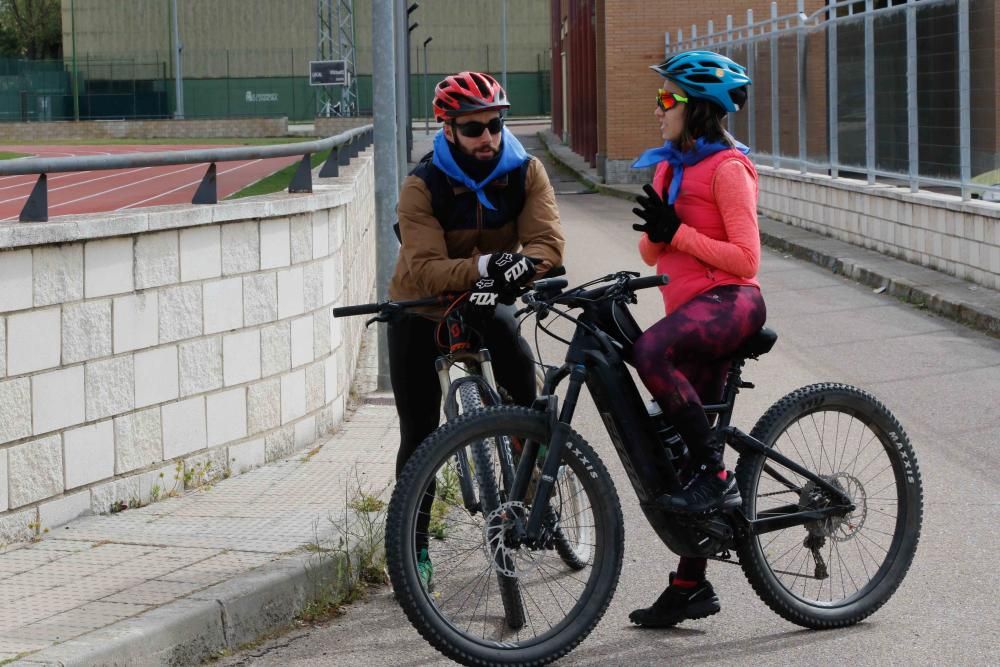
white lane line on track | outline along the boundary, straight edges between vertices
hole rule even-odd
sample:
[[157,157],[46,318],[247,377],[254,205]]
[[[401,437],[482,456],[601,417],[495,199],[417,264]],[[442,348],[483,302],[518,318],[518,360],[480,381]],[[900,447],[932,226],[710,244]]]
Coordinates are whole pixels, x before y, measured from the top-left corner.
[[[133,174],[153,168],[154,167],[143,167],[112,174],[110,174],[57,187],[48,189],[49,193],[55,192],[61,190],[88,184],[112,178]],[[9,199],[0,200],[0,204],[7,203],[25,198],[29,195],[20,195]],[[24,183],[14,186],[0,187],[1,190],[17,187],[24,187]],[[73,172],[62,177],[63,178],[81,173],[91,173],[89,172]],[[48,179],[49,183],[57,179],[57,177]],[[32,183],[27,185],[34,185]]]
[[[147,202],[153,201],[178,191],[200,183],[202,179],[199,179],[149,198],[115,209],[119,211],[134,207],[139,206]],[[262,161],[262,159],[256,159],[233,168],[217,172],[217,178],[223,174],[229,173],[257,163]]]

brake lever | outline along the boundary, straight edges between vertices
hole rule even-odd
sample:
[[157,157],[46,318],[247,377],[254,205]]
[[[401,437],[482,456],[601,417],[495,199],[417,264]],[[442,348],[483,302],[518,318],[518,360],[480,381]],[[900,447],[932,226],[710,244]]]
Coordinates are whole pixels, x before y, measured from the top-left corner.
[[385,323],[390,322],[393,317],[402,312],[400,308],[394,304],[389,303],[385,305],[378,315],[369,319],[365,323],[365,328],[369,327],[372,323]]

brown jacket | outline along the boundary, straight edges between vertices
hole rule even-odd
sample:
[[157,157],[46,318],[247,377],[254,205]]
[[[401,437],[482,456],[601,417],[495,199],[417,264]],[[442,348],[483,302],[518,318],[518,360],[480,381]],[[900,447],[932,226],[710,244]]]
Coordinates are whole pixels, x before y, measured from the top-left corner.
[[[411,173],[404,181],[399,199],[398,212],[399,229],[402,243],[394,274],[389,286],[389,295],[392,300],[408,300],[435,296],[444,292],[469,290],[480,276],[477,264],[480,255],[501,251],[517,251],[530,257],[542,259],[541,272],[562,264],[564,242],[554,193],[544,168],[537,159],[531,158],[525,176],[525,203],[516,220],[505,221],[500,227],[485,230],[480,223],[483,214],[482,205],[477,203],[477,225],[464,228],[446,230],[434,216],[430,190],[424,179]],[[502,177],[486,185],[486,196],[492,200],[491,193],[501,188],[509,187],[508,178]],[[450,182],[455,195],[470,192],[466,187]],[[512,179],[519,172],[511,172]]]

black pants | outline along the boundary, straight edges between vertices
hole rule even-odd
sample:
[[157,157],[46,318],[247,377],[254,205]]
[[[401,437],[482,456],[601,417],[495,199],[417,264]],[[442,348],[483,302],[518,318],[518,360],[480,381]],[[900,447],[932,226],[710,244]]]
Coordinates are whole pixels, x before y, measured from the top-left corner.
[[[441,390],[434,362],[441,353],[435,342],[436,322],[417,316],[406,316],[389,323],[388,334],[390,377],[400,423],[401,440],[396,463],[396,476],[400,475],[407,461],[424,439],[439,426],[441,407]],[[468,325],[479,333],[479,348],[486,347],[490,352],[497,383],[520,405],[530,405],[536,394],[533,356],[530,347],[517,331],[512,307],[499,306],[494,318]],[[417,553],[428,546],[428,529],[435,490],[433,482],[423,498],[418,519],[416,545]]]
[[[418,316],[407,316],[389,323],[388,332],[390,377],[400,422],[401,443],[397,456],[396,475],[400,474],[406,462],[423,440],[439,425],[441,390],[434,362],[441,353],[434,340],[437,322]],[[529,344],[518,334],[511,307],[499,306],[493,318],[467,325],[480,334],[479,347],[486,347],[490,352],[497,382],[520,405],[530,405],[536,394],[533,356]]]

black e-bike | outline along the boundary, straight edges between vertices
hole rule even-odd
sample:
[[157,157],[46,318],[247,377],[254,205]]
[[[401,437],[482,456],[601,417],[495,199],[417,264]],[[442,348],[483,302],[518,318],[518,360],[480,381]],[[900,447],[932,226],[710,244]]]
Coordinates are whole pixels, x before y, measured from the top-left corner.
[[[468,665],[542,665],[565,655],[592,631],[609,605],[619,579],[624,549],[623,518],[615,485],[595,451],[571,426],[581,389],[586,384],[650,524],[670,550],[685,556],[731,559],[733,551],[754,590],[771,609],[794,624],[817,629],[850,626],[871,615],[891,597],[909,569],[920,537],[923,484],[913,450],[900,423],[879,400],[859,388],[833,383],[814,384],[792,391],[767,410],[748,435],[729,423],[738,392],[753,385],[741,379],[745,363],[770,351],[777,335],[764,327],[733,356],[721,403],[704,406],[720,439],[738,453],[736,474],[743,506],[695,517],[667,512],[653,502],[661,495],[678,491],[686,450],[670,425],[643,400],[626,366],[640,330],[628,310],[637,290],[665,284],[666,277],[617,272],[569,290],[565,279],[545,278],[523,297],[525,314],[560,316],[576,323],[563,366],[548,371],[542,394],[532,407],[488,406],[447,422],[424,441],[398,478],[387,515],[386,548],[391,580],[402,608],[419,632],[444,655]],[[494,466],[498,502],[486,512],[470,513],[459,499],[452,499],[435,519],[448,524],[442,540],[431,540],[435,585],[430,591],[420,583],[415,550],[426,500],[448,484],[457,452],[484,445],[494,451],[473,464]],[[563,520],[587,535],[586,561],[567,568],[556,547]],[[497,584],[516,580],[517,615]],[[572,470],[576,486],[560,485],[560,470]],[[564,383],[561,401],[555,392]]]

